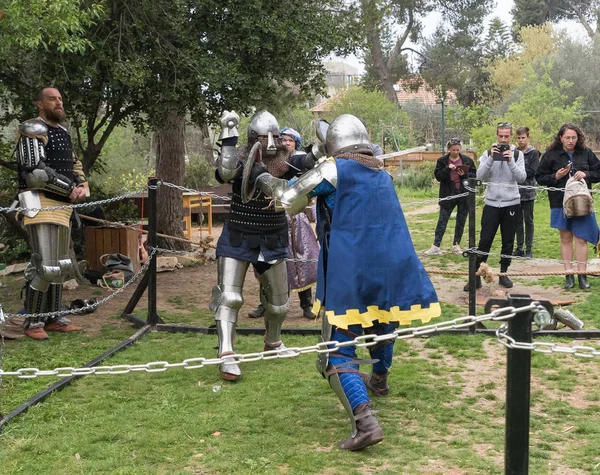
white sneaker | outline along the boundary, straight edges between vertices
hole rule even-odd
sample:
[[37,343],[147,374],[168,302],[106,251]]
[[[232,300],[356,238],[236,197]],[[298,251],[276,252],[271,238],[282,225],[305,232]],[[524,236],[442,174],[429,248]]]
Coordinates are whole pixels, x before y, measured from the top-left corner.
[[442,253],[440,247],[433,245],[431,248],[424,252],[425,255],[441,255]]
[[455,244],[452,249],[452,253],[455,254],[462,254],[463,250],[461,248],[458,244]]

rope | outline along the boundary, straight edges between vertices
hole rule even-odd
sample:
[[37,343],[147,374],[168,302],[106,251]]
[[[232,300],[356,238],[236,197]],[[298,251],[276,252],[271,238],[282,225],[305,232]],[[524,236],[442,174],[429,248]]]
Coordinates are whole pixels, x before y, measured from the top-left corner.
[[[517,277],[548,276],[583,275],[595,275],[600,276],[600,270],[586,271],[568,271],[564,270],[560,271],[536,272],[494,272],[487,264],[482,263],[479,269],[476,273],[477,276],[480,276],[488,283],[492,282],[494,277],[498,276]],[[424,268],[428,274],[449,275],[469,276],[469,272],[465,271],[456,271]]]

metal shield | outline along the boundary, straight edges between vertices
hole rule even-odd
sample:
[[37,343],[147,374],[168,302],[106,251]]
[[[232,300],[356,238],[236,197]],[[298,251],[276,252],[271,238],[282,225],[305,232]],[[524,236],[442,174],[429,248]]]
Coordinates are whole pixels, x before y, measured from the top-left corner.
[[244,204],[248,203],[252,199],[254,192],[253,183],[250,183],[250,176],[254,163],[262,161],[262,146],[260,142],[256,142],[253,146],[250,151],[244,167],[242,176],[241,197]]

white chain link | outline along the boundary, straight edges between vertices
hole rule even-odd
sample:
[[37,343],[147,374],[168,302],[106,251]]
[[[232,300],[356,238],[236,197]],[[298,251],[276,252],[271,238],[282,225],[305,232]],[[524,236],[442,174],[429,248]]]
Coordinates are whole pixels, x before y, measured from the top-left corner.
[[525,342],[518,342],[507,334],[507,326],[502,324],[496,331],[496,335],[499,343],[510,349],[518,349],[543,353],[558,353],[571,355],[584,358],[592,358],[600,356],[600,350],[589,346],[581,346],[579,345],[570,347],[557,345],[553,343],[536,341],[531,343]]
[[124,364],[120,365],[76,368],[72,367],[61,367],[50,370],[41,370],[37,368],[22,368],[15,371],[0,371],[0,376],[15,376],[25,379],[29,379],[44,376],[56,376],[60,377],[79,376],[95,374],[122,374],[139,371],[150,372],[161,372],[171,368],[198,369],[206,366],[224,363],[244,363],[265,360],[289,358],[294,358],[303,354],[316,353],[322,354],[334,352],[341,348],[350,346],[365,347],[371,347],[382,341],[413,338],[449,329],[465,329],[484,321],[505,321],[522,312],[537,311],[544,308],[537,302],[533,302],[529,305],[522,307],[508,307],[497,309],[486,315],[460,317],[453,320],[417,327],[396,329],[393,333],[380,335],[370,334],[361,335],[352,340],[343,342],[333,341],[321,342],[315,345],[304,347],[290,347],[254,353],[228,355],[223,357],[211,358],[199,357],[186,359],[178,363],[169,363],[165,361],[157,361],[144,364],[130,365]]
[[439,198],[421,201],[415,202],[401,203],[401,207],[415,206],[420,205],[438,203],[444,201],[448,201],[457,199],[469,196],[470,192],[464,192],[464,193],[453,195],[443,198]]
[[[548,187],[544,186],[526,185],[506,183],[483,182],[480,184],[487,186],[493,186],[509,188],[527,189],[531,190],[546,191],[559,191],[564,192],[567,188]],[[595,193],[600,193],[600,190],[591,189],[589,190],[592,194]]]
[[98,201],[64,205],[39,208],[26,208],[18,207],[12,208],[0,207],[0,213],[19,212],[32,211],[36,212],[41,211],[50,211],[68,209],[75,209],[101,205],[110,203],[134,197],[143,192],[142,190],[128,193],[119,196]]
[[6,318],[33,318],[60,317],[62,316],[86,313],[97,308],[103,304],[114,298],[135,282],[138,278],[148,267],[156,252],[156,251],[150,248],[148,258],[141,268],[135,273],[130,280],[125,283],[122,287],[116,290],[106,297],[90,305],[81,308],[35,314],[5,314]]

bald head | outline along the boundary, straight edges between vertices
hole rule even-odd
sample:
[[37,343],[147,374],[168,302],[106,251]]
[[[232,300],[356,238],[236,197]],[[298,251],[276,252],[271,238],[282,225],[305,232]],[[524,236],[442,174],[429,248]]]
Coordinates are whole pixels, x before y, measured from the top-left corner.
[[39,116],[51,125],[56,125],[67,119],[64,111],[62,97],[59,91],[56,88],[48,87],[42,89],[38,94],[36,104],[39,110]]

